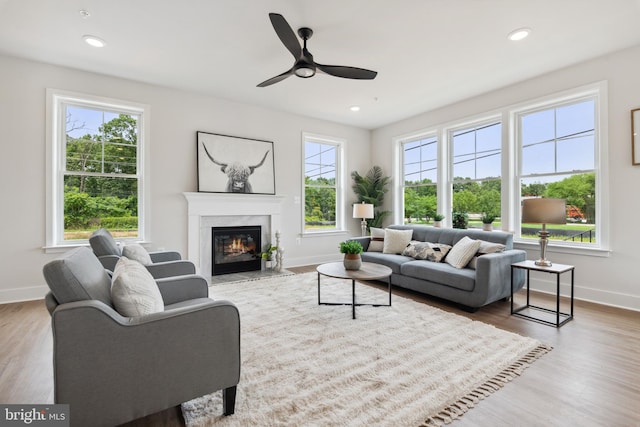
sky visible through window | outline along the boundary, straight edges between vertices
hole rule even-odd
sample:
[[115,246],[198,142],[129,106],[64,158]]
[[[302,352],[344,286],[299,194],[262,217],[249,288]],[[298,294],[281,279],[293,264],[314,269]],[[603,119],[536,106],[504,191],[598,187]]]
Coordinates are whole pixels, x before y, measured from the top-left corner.
[[[523,149],[522,156],[522,175],[530,176],[528,180],[544,183],[556,181],[557,177],[549,177],[543,175],[562,172],[571,173],[586,170],[593,170],[595,166],[595,106],[593,100],[588,100],[526,114],[521,117],[521,129]],[[500,122],[453,132],[454,142],[453,178],[481,179],[501,176],[501,148],[502,128]],[[435,183],[437,175],[437,140],[435,136],[404,143],[404,171],[405,181],[418,182],[426,178]],[[544,176],[531,176],[540,174]]]

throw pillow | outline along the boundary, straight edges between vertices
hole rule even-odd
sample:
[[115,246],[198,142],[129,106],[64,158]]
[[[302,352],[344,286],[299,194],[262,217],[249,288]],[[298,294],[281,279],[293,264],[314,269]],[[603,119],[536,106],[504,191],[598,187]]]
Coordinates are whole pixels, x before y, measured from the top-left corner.
[[123,247],[122,251],[122,255],[131,260],[135,260],[144,265],[150,265],[153,263],[150,256],[148,252],[145,248],[138,244],[128,244]]
[[371,235],[371,239],[367,251],[372,252],[383,252],[384,243],[385,229],[371,227],[370,229]]
[[111,289],[111,297],[115,308],[122,316],[129,317],[136,317],[164,311],[164,304],[162,296],[154,279],[145,266],[136,261],[122,256],[117,262],[113,273]]
[[481,244],[475,256],[468,262],[467,268],[476,269],[477,259],[480,256],[491,253],[502,252],[505,250],[506,246],[502,244],[498,243],[484,241],[480,240]]
[[410,242],[414,230],[405,230],[385,229],[385,233],[383,249],[383,253],[388,254],[401,254]]
[[426,260],[434,262],[441,262],[447,254],[451,248],[451,246],[445,244],[415,241],[411,241],[407,248],[403,251],[403,255],[412,257],[419,260]]
[[455,244],[449,252],[444,261],[456,268],[464,268],[476,253],[481,244],[481,240],[475,240],[471,239],[467,236],[465,236]]

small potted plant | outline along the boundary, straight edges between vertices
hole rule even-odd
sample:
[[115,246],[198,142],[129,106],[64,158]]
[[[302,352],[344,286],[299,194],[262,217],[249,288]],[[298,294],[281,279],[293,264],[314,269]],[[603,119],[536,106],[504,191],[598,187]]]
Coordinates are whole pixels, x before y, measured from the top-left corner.
[[433,219],[434,221],[433,226],[436,227],[440,228],[442,226],[441,221],[444,220],[445,216],[441,214],[437,213],[433,215]]
[[266,269],[270,269],[272,268],[273,258],[273,253],[277,251],[277,246],[267,245],[265,251],[264,250],[261,254],[261,258],[265,261],[265,267]]
[[468,227],[468,214],[465,212],[453,212],[452,217],[452,224],[453,228],[460,229],[467,229]]
[[484,213],[481,218],[482,224],[483,222],[483,227],[482,227],[484,231],[492,231],[493,227],[492,228],[492,224],[495,219],[495,215]]
[[340,252],[344,254],[343,264],[346,270],[357,270],[361,268],[362,263],[360,254],[363,252],[363,247],[359,241],[353,240],[348,240],[340,243]]

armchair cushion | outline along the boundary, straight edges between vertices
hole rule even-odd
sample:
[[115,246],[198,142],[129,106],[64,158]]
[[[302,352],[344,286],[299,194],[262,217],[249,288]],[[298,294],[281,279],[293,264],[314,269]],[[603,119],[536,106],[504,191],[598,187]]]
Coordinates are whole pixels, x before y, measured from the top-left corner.
[[66,253],[62,258],[50,262],[43,267],[43,274],[58,304],[91,299],[97,300],[111,306],[111,279],[100,262],[87,247],[82,247]]
[[153,262],[147,250],[143,246],[134,243],[130,243],[125,245],[122,250],[122,256],[129,258],[131,260],[137,261],[143,265],[147,266],[152,264]]
[[121,256],[121,251],[117,244],[115,240],[108,230],[102,228],[95,231],[90,238],[89,241],[91,247],[96,256],[112,255]]
[[164,301],[156,283],[153,277],[145,267],[137,261],[129,259],[123,256],[119,260],[116,265],[112,280],[111,293],[113,304],[118,313],[126,317],[137,317],[159,312],[164,311]]

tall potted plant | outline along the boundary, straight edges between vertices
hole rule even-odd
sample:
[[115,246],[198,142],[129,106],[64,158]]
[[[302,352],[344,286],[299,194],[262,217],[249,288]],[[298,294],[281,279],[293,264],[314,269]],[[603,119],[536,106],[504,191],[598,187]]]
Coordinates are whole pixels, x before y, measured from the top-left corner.
[[344,254],[344,258],[343,263],[346,270],[357,270],[361,268],[362,263],[360,254],[363,252],[363,247],[358,241],[354,240],[348,240],[340,243],[340,252]]
[[351,175],[353,181],[352,188],[358,198],[358,203],[363,203],[373,204],[374,208],[374,218],[367,221],[367,228],[376,227],[381,228],[383,221],[391,212],[378,210],[382,205],[384,200],[384,196],[388,191],[388,187],[391,177],[384,175],[381,167],[376,165],[371,168],[365,176],[361,176],[357,171],[353,171]]

